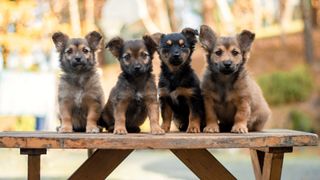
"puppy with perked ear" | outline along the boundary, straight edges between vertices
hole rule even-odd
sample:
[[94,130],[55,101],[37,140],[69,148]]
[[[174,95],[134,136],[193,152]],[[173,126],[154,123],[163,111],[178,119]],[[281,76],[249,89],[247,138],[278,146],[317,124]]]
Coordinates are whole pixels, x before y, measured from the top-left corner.
[[202,46],[206,52],[207,67],[201,87],[203,92],[206,114],[206,126],[203,132],[211,133],[223,131],[222,132],[246,133],[249,131],[258,131],[262,130],[271,113],[267,103],[264,98],[261,89],[248,73],[246,66],[246,62],[248,61],[252,44],[256,35],[248,30],[244,30],[239,34],[235,36],[219,36],[208,26],[202,24],[200,31],[200,41]]
[[91,132],[95,133],[99,132],[97,122],[101,114],[104,102],[104,94],[100,82],[100,78],[96,70],[96,62],[97,62],[95,53],[97,50],[102,37],[98,32],[94,31],[85,36],[85,38],[70,38],[66,35],[60,32],[53,33],[52,39],[60,56],[60,66],[63,73],[61,76],[58,90],[59,118],[61,122],[61,125],[58,130],[60,132],[71,132],[75,131],[79,132]]
[[158,87],[161,110],[161,114],[163,119],[162,127],[167,133],[170,129],[172,119],[173,121],[180,131],[185,131],[189,133],[199,133],[204,125],[204,106],[200,88],[200,83],[198,78],[191,67],[191,58],[197,39],[198,31],[191,28],[185,28],[179,33],[164,34],[158,33],[152,35],[153,39],[158,43],[158,52],[161,62],[161,72]]
[[153,55],[156,49],[156,45],[149,35],[145,35],[142,40],[133,40],[125,41],[119,37],[115,37],[108,42],[106,46],[117,59],[119,60],[122,71],[118,78],[117,84],[112,89],[107,103],[104,108],[100,124],[110,131],[113,131],[114,134],[119,134],[136,133],[140,132],[140,126],[144,123],[146,118],[149,116],[151,132],[153,134],[164,134],[164,133],[159,124],[159,105],[157,99],[157,90],[155,82],[155,78],[152,72],[152,63]]

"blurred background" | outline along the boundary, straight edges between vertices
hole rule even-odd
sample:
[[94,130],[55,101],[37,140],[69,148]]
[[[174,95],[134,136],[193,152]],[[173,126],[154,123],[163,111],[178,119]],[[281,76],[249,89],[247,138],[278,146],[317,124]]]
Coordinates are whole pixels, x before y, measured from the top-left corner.
[[[30,131],[37,130],[54,131],[59,124],[57,117],[57,85],[60,72],[58,57],[50,36],[57,31],[61,31],[72,37],[81,37],[93,30],[97,30],[103,34],[105,42],[118,34],[126,39],[139,38],[146,33],[165,32],[163,33],[178,32],[185,27],[199,28],[201,24],[208,24],[220,35],[233,35],[245,28],[257,33],[248,67],[251,73],[261,86],[265,96],[273,111],[273,117],[268,123],[266,128],[285,128],[306,131],[320,134],[320,5],[320,0],[94,0],[68,0],[64,1],[48,0],[0,0],[0,131]],[[166,151],[139,151],[134,153],[111,175],[111,179],[141,179],[141,177],[157,179],[197,179],[194,175],[172,155]],[[291,154],[287,154],[284,166],[283,179],[316,179],[320,177],[320,147],[306,149],[298,148]],[[43,156],[42,173],[44,179],[65,179],[86,157],[86,151],[79,150],[75,151],[54,150]],[[242,179],[254,179],[248,150],[211,150],[231,171]],[[24,179],[26,175],[26,157],[20,156],[18,150],[8,149],[0,149],[0,179]],[[99,70],[102,75],[102,82],[107,98],[111,88],[115,85],[120,69],[117,61],[103,47],[98,54]],[[197,74],[201,77],[206,65],[201,47],[197,45],[192,64]],[[157,54],[154,63],[154,73],[158,76],[160,63]],[[143,127],[143,131],[149,131],[147,122]]]

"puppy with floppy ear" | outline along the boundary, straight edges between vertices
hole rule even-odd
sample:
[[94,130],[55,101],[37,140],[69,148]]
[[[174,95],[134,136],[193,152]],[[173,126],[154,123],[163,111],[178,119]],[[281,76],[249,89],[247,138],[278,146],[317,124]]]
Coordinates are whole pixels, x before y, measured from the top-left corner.
[[211,28],[205,25],[202,25],[200,31],[200,41],[202,46],[206,52],[207,68],[201,85],[204,97],[206,116],[206,125],[204,132],[210,133],[224,131],[222,132],[229,131],[236,133],[246,133],[249,131],[260,131],[269,118],[271,114],[269,107],[262,94],[261,90],[255,81],[249,75],[246,68],[246,63],[249,58],[252,43],[256,35],[247,30],[244,30],[239,34],[234,37],[231,36],[223,37],[218,36]]
[[106,46],[117,59],[119,60],[122,71],[118,78],[117,84],[112,89],[107,103],[104,108],[100,124],[115,134],[135,133],[140,132],[140,126],[144,123],[147,116],[149,116],[151,132],[153,134],[164,134],[164,132],[159,125],[159,105],[157,99],[157,92],[154,75],[152,73],[152,63],[153,55],[156,49],[156,45],[149,35],[145,35],[142,40],[133,40],[125,41],[119,37],[115,37],[108,42]]
[[153,38],[158,45],[158,52],[161,62],[161,69],[160,78],[158,86],[160,104],[161,108],[161,113],[163,120],[162,127],[167,133],[170,129],[172,119],[180,131],[185,131],[191,133],[199,133],[204,125],[204,107],[200,87],[200,83],[198,78],[191,67],[191,56],[194,50],[195,45],[197,41],[196,35],[198,35],[198,31],[191,28],[184,28],[181,33],[175,33],[167,34],[157,33],[152,35]]
[[66,35],[60,32],[53,33],[52,39],[60,56],[60,66],[63,73],[60,78],[58,93],[59,113],[59,118],[61,122],[61,127],[57,130],[60,132],[84,131],[97,133],[99,130],[97,123],[101,113],[104,101],[104,94],[100,82],[100,78],[96,71],[96,62],[95,53],[102,38],[102,37],[98,32],[94,31],[86,35],[84,39],[80,38],[70,38]]

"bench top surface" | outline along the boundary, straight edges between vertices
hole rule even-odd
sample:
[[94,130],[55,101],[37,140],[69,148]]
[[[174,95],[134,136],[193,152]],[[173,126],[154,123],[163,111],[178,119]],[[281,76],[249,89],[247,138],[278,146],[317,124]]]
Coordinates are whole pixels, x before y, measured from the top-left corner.
[[277,147],[308,146],[318,146],[318,136],[315,134],[290,130],[285,130],[273,129],[260,132],[253,132],[246,134],[223,133],[209,134],[201,133],[197,134],[181,133],[168,133],[164,135],[154,135],[146,133],[119,135],[114,135],[110,133],[100,133],[96,134],[80,133],[68,133],[64,134],[55,132],[45,132],[41,131],[29,132],[11,132],[0,132],[0,148],[27,148],[80,149],[98,148],[99,149],[187,149],[210,148],[254,148]]

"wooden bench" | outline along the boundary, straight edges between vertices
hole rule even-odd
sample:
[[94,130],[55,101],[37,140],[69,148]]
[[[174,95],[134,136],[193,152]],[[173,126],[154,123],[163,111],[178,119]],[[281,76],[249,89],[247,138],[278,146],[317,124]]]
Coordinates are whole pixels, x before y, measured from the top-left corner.
[[280,179],[281,175],[284,153],[291,152],[295,146],[317,146],[318,142],[318,138],[316,134],[302,132],[289,130],[267,130],[262,132],[257,132],[246,134],[233,134],[229,133],[205,134],[169,133],[165,135],[154,135],[142,133],[138,134],[120,135],[106,134],[108,133],[93,134],[79,133],[61,134],[54,132],[0,132],[0,148],[20,148],[20,153],[28,155],[28,179],[40,179],[40,154],[46,154],[46,149],[97,149],[70,177],[70,179],[105,179],[134,149],[168,149],[175,155],[192,171],[201,179],[237,179],[206,149],[217,148],[249,148],[256,179]]

